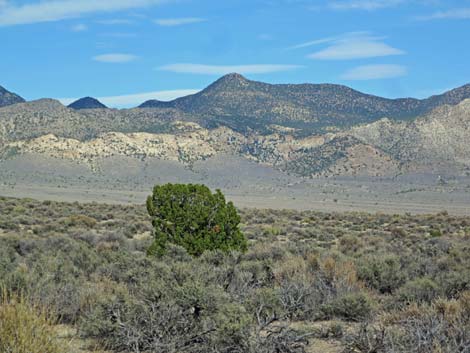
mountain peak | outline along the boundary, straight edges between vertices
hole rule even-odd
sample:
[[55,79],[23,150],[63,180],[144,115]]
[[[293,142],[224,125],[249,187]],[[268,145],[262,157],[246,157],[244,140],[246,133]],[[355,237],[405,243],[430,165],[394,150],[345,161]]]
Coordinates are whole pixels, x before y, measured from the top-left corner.
[[85,97],[80,99],[79,99],[69,105],[68,106],[68,107],[76,110],[87,109],[106,109],[107,107],[98,100],[92,97]]
[[237,87],[244,86],[248,84],[249,80],[240,74],[236,73],[231,73],[223,76],[216,81],[211,85],[207,88],[213,87],[211,88],[223,86]]
[[2,107],[19,103],[25,102],[25,100],[21,97],[20,96],[8,91],[4,87],[0,86],[0,107]]
[[154,99],[153,99],[151,100],[145,101],[145,102],[138,106],[138,108],[164,108],[171,107],[171,103]]
[[230,73],[225,75],[221,77],[221,80],[240,81],[247,81],[247,79],[242,75],[238,73],[234,72],[235,73]]

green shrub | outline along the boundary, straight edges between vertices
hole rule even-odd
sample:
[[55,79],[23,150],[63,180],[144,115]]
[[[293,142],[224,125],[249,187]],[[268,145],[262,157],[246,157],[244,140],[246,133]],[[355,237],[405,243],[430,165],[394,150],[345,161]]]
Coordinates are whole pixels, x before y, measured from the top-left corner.
[[147,201],[147,209],[151,217],[155,232],[155,240],[148,253],[162,255],[165,251],[169,242],[184,247],[192,256],[199,256],[206,250],[214,250],[219,249],[226,252],[232,250],[245,251],[248,243],[239,228],[240,219],[234,206],[231,202],[226,203],[225,198],[219,189],[213,194],[205,185],[185,184],[168,184],[154,187],[153,194]]
[[439,286],[432,280],[428,278],[420,278],[408,282],[402,287],[398,291],[397,295],[397,299],[401,302],[410,303],[422,303],[426,302],[429,303],[438,297],[440,293]]
[[372,255],[359,262],[358,271],[358,275],[359,279],[364,281],[369,286],[377,290],[381,293],[391,293],[400,287],[406,280],[406,276],[404,272],[401,268],[400,262],[398,256],[394,256]]
[[335,299],[321,307],[321,310],[326,318],[331,318],[335,317],[344,319],[350,321],[361,321],[370,317],[373,310],[373,303],[369,296],[364,293],[349,293]]

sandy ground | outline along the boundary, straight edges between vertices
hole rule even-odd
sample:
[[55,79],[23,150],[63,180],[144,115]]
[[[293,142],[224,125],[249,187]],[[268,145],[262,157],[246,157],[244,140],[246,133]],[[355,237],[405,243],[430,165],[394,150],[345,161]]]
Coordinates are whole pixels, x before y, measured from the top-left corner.
[[185,167],[178,163],[155,160],[140,161],[135,159],[117,158],[107,158],[94,170],[88,166],[31,155],[7,161],[0,161],[0,195],[12,197],[25,197],[65,201],[120,203],[143,203],[155,184],[184,182],[203,183],[214,189],[219,188],[239,207],[248,207],[282,209],[315,210],[330,212],[356,211],[392,213],[435,213],[443,211],[459,215],[470,215],[470,178],[440,177],[436,175],[411,175],[386,178],[353,177],[310,179],[300,179],[248,161],[235,158],[231,156],[198,163],[190,168]]
[[[421,192],[414,197],[400,198],[382,193],[379,197],[360,197],[352,195],[346,197],[344,193],[330,193],[327,198],[320,194],[303,195],[294,190],[290,195],[288,190],[274,194],[236,193],[229,190],[226,194],[227,199],[233,201],[237,207],[309,210],[332,212],[356,211],[360,212],[401,214],[405,213],[420,214],[436,213],[444,211],[458,215],[470,215],[470,200],[453,201],[449,194],[442,194],[432,200],[432,194]],[[142,204],[150,193],[150,189],[146,191],[101,189],[92,189],[73,187],[58,187],[38,185],[24,185],[18,184],[12,187],[0,186],[0,195],[21,198],[26,197],[43,200],[115,203],[125,204],[129,203]]]

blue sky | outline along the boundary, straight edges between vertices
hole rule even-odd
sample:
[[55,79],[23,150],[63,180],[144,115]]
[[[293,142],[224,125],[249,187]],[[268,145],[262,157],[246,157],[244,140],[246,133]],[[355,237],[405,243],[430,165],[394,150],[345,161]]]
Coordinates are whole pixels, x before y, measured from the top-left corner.
[[48,97],[59,98],[98,97],[111,106],[132,106],[152,97],[167,100],[203,88],[225,73],[236,71],[251,79],[274,83],[340,83],[365,92],[388,97],[426,97],[470,82],[470,0],[185,0],[0,0],[0,35],[2,46],[0,58],[1,85],[29,99]]

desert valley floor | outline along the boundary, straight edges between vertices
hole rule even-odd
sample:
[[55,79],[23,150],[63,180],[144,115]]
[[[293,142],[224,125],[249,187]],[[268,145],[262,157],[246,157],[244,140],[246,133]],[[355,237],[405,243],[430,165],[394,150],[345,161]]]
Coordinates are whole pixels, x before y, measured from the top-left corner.
[[239,207],[253,207],[260,208],[335,211],[356,211],[392,213],[434,213],[444,211],[457,215],[470,215],[470,177],[447,177],[443,175],[417,174],[399,175],[392,177],[339,177],[306,179],[288,175],[246,160],[229,156],[223,156],[196,163],[190,168],[183,166],[179,163],[154,159],[138,160],[134,158],[118,157],[105,159],[93,171],[89,166],[35,155],[25,155],[2,161],[0,165],[0,195],[7,196],[57,200],[86,202],[90,201],[125,204],[142,204],[150,193],[153,185],[168,182],[182,182],[203,183],[214,189],[219,188]]

